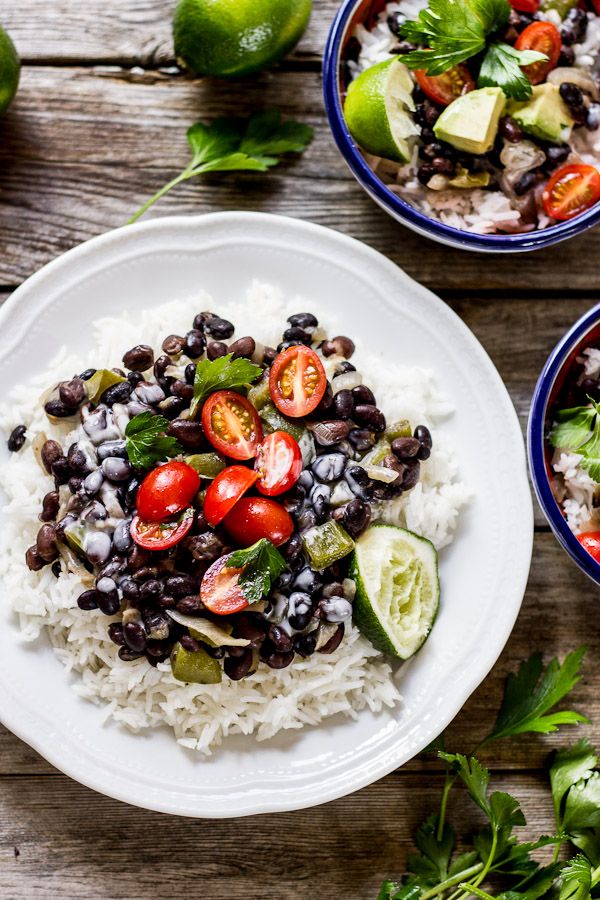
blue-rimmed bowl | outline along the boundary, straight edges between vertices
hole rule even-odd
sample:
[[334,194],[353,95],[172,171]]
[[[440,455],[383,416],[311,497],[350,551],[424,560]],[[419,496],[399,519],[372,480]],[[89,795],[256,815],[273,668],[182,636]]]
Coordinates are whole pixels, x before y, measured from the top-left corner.
[[325,50],[323,67],[325,107],[334,138],[341,153],[357,180],[369,195],[393,217],[417,233],[447,245],[469,250],[487,252],[523,252],[552,245],[580,233],[600,222],[600,203],[574,219],[557,224],[545,229],[527,233],[506,235],[481,235],[451,227],[427,216],[393,193],[372,170],[348,131],[343,114],[343,101],[346,85],[345,65],[355,25],[362,24],[368,27],[385,6],[385,0],[343,0],[330,30]]
[[552,491],[550,462],[553,451],[546,440],[553,405],[568,377],[578,355],[587,347],[600,343],[600,303],[579,319],[553,350],[541,373],[534,392],[528,426],[528,455],[531,477],[538,501],[555,536],[580,569],[596,583],[600,585],[600,565],[583,547],[569,528],[561,509]]

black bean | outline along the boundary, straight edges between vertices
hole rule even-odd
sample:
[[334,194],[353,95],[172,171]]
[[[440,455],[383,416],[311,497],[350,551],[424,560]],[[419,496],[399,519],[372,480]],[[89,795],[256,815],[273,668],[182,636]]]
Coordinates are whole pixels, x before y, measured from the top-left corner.
[[296,653],[305,658],[315,653],[317,634],[316,630],[306,634],[298,634],[294,636],[293,644],[293,648]]
[[126,567],[126,563],[120,556],[113,556],[102,568],[99,573],[99,578],[106,577],[113,579],[116,579],[123,572]]
[[165,594],[161,596],[158,600],[156,605],[159,609],[166,610],[174,607],[176,602],[174,597]]
[[127,379],[132,386],[134,388],[144,380],[143,374],[139,372],[131,372],[131,371],[127,373]]
[[431,164],[424,164],[419,166],[417,170],[417,177],[420,182],[421,183],[426,186],[436,173],[435,170]]
[[273,363],[278,354],[276,349],[271,347],[265,347],[263,351],[263,364],[268,367]]
[[228,352],[232,354],[232,359],[245,358],[251,358],[255,352],[256,346],[255,340],[249,336],[245,336],[240,338],[231,344],[228,349]]
[[190,635],[182,635],[179,640],[182,646],[186,650],[190,652],[198,652],[200,648],[200,645],[198,641]]
[[353,354],[355,350],[355,343],[348,337],[343,335],[339,335],[326,342],[328,352],[326,354],[323,349],[323,355],[329,356],[335,353],[349,359]]
[[142,584],[140,587],[140,601],[145,604],[152,604],[160,597],[163,592],[163,585],[158,579],[150,579]]
[[176,603],[176,609],[183,614],[189,614],[191,615],[200,613],[202,609],[202,605],[199,596],[195,595],[189,595],[179,599]]
[[71,471],[66,457],[61,456],[52,464],[52,474],[54,477],[55,481],[58,485],[67,483],[71,475]]
[[329,380],[326,385],[325,391],[320,401],[313,414],[317,417],[321,418],[328,417],[331,413],[333,405],[333,401],[334,397],[332,388]]
[[129,381],[125,380],[109,387],[102,395],[101,402],[105,403],[106,405],[111,406],[116,403],[125,404],[130,400],[133,388],[133,387]]
[[298,533],[294,533],[283,547],[281,551],[286,561],[290,562],[297,558],[302,551],[302,541],[301,537]]
[[376,405],[376,400],[374,394],[368,386],[360,384],[352,389],[353,404],[357,405]]
[[359,425],[365,427],[377,433],[381,433],[385,431],[386,425],[386,419],[382,412],[375,406],[371,404],[359,404],[354,408],[353,417],[354,421]]
[[134,544],[127,557],[127,564],[129,569],[133,572],[137,571],[148,564],[151,556],[150,552],[140,547],[136,544]]
[[111,457],[114,457],[122,459],[126,459],[128,458],[125,440],[118,439],[103,442],[97,447],[96,451],[98,459],[101,462]]
[[171,422],[167,430],[168,435],[177,439],[185,448],[195,448],[199,446],[203,439],[204,435],[201,423],[177,418]]
[[193,576],[186,574],[176,574],[167,577],[164,582],[164,587],[167,593],[179,597],[194,593],[197,589],[197,584],[196,580]]
[[449,176],[453,176],[456,172],[456,165],[451,159],[441,156],[437,156],[431,160],[431,166],[437,174],[441,174]]
[[132,621],[126,623],[123,627],[123,632],[125,641],[130,650],[141,652],[146,648],[146,635],[142,624],[136,621]]
[[143,656],[143,652],[135,651],[130,648],[126,646],[120,646],[118,653],[119,658],[124,661],[133,661],[138,659]]
[[530,170],[522,175],[513,186],[513,190],[517,196],[522,196],[532,189],[538,182],[539,178],[539,173],[534,170]]
[[186,335],[184,353],[191,359],[196,359],[203,355],[206,348],[206,339],[203,332],[196,329],[191,329]]
[[299,327],[303,329],[312,328],[316,328],[318,325],[318,320],[312,313],[306,312],[301,312],[303,313],[294,314],[288,317],[287,322],[292,326]]
[[419,441],[421,445],[431,450],[433,445],[431,433],[427,427],[423,425],[420,425],[415,428],[413,436]]
[[166,355],[160,355],[156,360],[153,367],[153,372],[156,379],[158,380],[163,378],[165,374],[166,368],[173,364],[170,357]]
[[175,396],[188,403],[193,399],[194,391],[193,386],[182,380],[176,380],[171,386],[171,392],[173,396]]
[[294,340],[299,342],[308,346],[312,343],[312,335],[299,326],[291,326],[284,331],[282,337],[284,342]]
[[402,484],[402,488],[405,492],[411,490],[418,482],[420,475],[420,464],[419,460],[408,460],[406,463],[406,469],[404,473]]
[[408,458],[415,457],[420,449],[421,445],[417,438],[413,437],[401,437],[393,440],[391,446],[392,451],[398,459],[402,460]]
[[80,404],[87,398],[84,382],[81,378],[75,378],[70,381],[61,383],[58,389],[59,397],[64,406],[71,410],[77,409]]
[[81,373],[79,377],[83,380],[86,381],[90,379],[96,372],[97,370],[94,368],[88,368]]
[[403,40],[394,45],[390,50],[391,53],[402,55],[409,53],[417,49],[417,45],[413,43],[406,40]]
[[315,423],[312,427],[312,433],[316,443],[322,446],[331,446],[345,440],[348,436],[350,430],[347,421],[328,419]]
[[125,353],[122,359],[123,364],[127,369],[138,372],[144,372],[153,366],[154,360],[154,353],[152,347],[142,344],[135,346]]
[[132,538],[130,533],[131,521],[127,519],[121,521],[117,525],[113,534],[113,544],[116,552],[123,554],[127,553],[131,547],[132,543]]
[[208,531],[201,534],[190,536],[184,540],[184,546],[192,555],[195,559],[207,562],[213,562],[223,554],[224,544],[214,532]]
[[121,502],[125,510],[133,509],[135,505],[137,493],[140,483],[138,479],[134,478],[127,485],[124,490]]
[[303,508],[306,496],[306,492],[304,488],[297,484],[296,484],[293,489],[286,493],[282,498],[283,505],[287,512],[294,516],[299,514]]
[[371,499],[373,491],[373,484],[365,469],[358,465],[352,465],[347,467],[344,476],[351,490],[359,499],[366,500]]
[[570,67],[574,65],[575,57],[575,53],[572,47],[562,44],[559,57],[558,64],[559,67]]
[[120,582],[120,587],[124,597],[127,601],[129,603],[134,606],[139,602],[139,593],[140,589],[138,584],[131,578],[127,577]]
[[308,566],[304,566],[296,576],[293,583],[294,591],[310,595],[315,593],[322,587],[322,579],[320,575]]
[[337,364],[335,372],[336,377],[338,375],[356,371],[356,367],[352,363],[347,360],[343,360]]
[[127,461],[117,457],[107,457],[102,463],[102,471],[105,477],[111,481],[116,482],[126,481],[130,477],[131,471],[130,465]]
[[267,636],[273,645],[276,651],[286,653],[292,649],[292,640],[287,631],[278,625],[270,625]]
[[184,350],[186,342],[186,338],[182,336],[174,334],[170,334],[162,341],[162,352],[170,356],[179,356]]
[[56,519],[60,505],[59,495],[58,491],[54,490],[47,493],[44,497],[42,503],[42,511],[39,516],[40,520],[44,522],[50,522]]
[[234,327],[232,323],[224,319],[218,317],[214,317],[204,322],[204,331],[211,335],[215,340],[221,341],[230,338],[234,332]]
[[333,401],[332,415],[336,418],[341,419],[348,419],[352,413],[353,405],[353,397],[351,391],[346,389],[343,389],[335,394]]
[[69,448],[67,455],[67,460],[72,471],[77,474],[82,475],[86,474],[88,471],[88,467],[86,455],[84,453],[79,447],[77,443],[72,443]]
[[120,602],[118,592],[115,590],[104,592],[97,591],[97,600],[99,608],[103,614],[111,616],[116,614],[120,608]]
[[359,451],[366,451],[372,448],[375,442],[375,436],[370,430],[354,428],[349,431],[348,439],[354,448]]
[[107,631],[109,637],[112,642],[119,646],[123,646],[125,644],[125,640],[123,632],[123,624],[118,622],[114,622],[109,624]]
[[318,456],[313,462],[311,466],[312,471],[320,481],[327,482],[337,481],[342,476],[346,462],[346,458],[343,453],[334,452]]
[[224,356],[228,353],[228,348],[226,344],[220,341],[213,341],[208,344],[207,349],[207,357],[211,361]]
[[338,648],[343,638],[345,632],[344,623],[339,623],[336,630],[326,643],[317,651],[324,654],[331,654]]
[[295,339],[293,340],[288,340],[280,342],[277,347],[277,352],[280,353],[294,346],[303,346],[303,342]]
[[203,312],[196,314],[193,321],[193,328],[197,330],[204,331],[206,323],[211,320],[217,318],[214,314],[208,311],[203,311]]
[[312,490],[309,499],[318,522],[323,522],[327,516],[331,497],[331,488],[325,484],[316,484]]
[[68,486],[69,490],[73,495],[78,494],[82,490],[83,482],[83,478],[80,476],[71,476],[68,481]]
[[517,143],[523,139],[523,132],[520,126],[515,119],[508,115],[501,118],[499,124],[499,130],[501,135],[510,142]]
[[158,404],[159,411],[165,418],[172,420],[178,417],[188,402],[180,397],[174,396],[169,396]]
[[395,36],[399,36],[401,27],[406,21],[406,16],[400,12],[396,11],[387,16],[386,21],[389,29]]
[[574,82],[563,82],[559,87],[559,91],[560,95],[570,110],[580,110],[584,105],[584,98],[581,90]]
[[30,571],[39,571],[46,565],[46,561],[42,559],[38,552],[37,547],[34,545],[27,549],[25,556],[26,565]]
[[577,7],[576,7],[569,10],[565,20],[565,25],[569,26],[573,31],[575,36],[575,42],[580,43],[585,39],[587,31],[588,21],[587,12]]
[[195,380],[196,370],[196,363],[189,363],[185,368],[185,379],[186,383],[193,386]]
[[349,502],[344,508],[344,513],[343,524],[345,528],[352,537],[357,537],[365,531],[371,520],[371,508],[369,504],[358,498]]
[[248,675],[252,668],[254,657],[253,649],[249,647],[244,649],[242,654],[237,658],[233,658],[231,655],[224,659],[224,672],[230,679],[235,681],[240,680]]
[[289,653],[273,653],[266,658],[265,661],[270,668],[278,669],[282,669],[288,666],[292,663],[294,656],[293,649]]
[[547,145],[544,149],[548,163],[549,163],[553,166],[559,165],[566,161],[571,152],[571,146],[567,143],[561,143],[563,144],[551,145]]
[[84,591],[78,598],[77,602],[80,609],[88,611],[98,609],[98,592],[92,589]]
[[250,613],[251,614],[243,614],[235,618],[234,622],[233,633],[233,637],[249,640],[254,647],[260,646],[264,641],[266,632],[268,629],[268,624],[262,616]]
[[67,407],[60,399],[52,399],[45,404],[44,408],[47,415],[56,418],[64,418],[72,416],[75,411],[71,408]]
[[26,426],[21,424],[15,427],[12,431],[7,442],[8,450],[11,452],[15,452],[21,449],[25,442],[26,436]]

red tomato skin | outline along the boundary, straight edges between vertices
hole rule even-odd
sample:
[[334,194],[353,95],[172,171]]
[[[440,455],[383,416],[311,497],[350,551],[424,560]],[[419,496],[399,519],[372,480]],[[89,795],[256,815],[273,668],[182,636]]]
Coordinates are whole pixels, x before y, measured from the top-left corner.
[[302,457],[300,449],[296,440],[286,432],[276,431],[266,437],[258,449],[255,461],[255,468],[257,476],[257,489],[266,496],[276,496],[290,489],[297,482],[302,470]]
[[163,536],[165,531],[161,532],[161,524],[164,531],[166,523],[143,521],[139,515],[135,515],[130,526],[130,533],[135,543],[142,548],[153,551],[165,550],[173,546],[183,539],[191,530],[194,520],[194,507],[189,507],[185,514],[169,536]]
[[[551,217],[561,221],[568,220],[584,212],[600,200],[600,173],[594,166],[579,164],[573,164],[561,167],[552,174],[545,188],[542,199],[545,211]],[[574,180],[576,176],[589,178],[589,186],[592,192],[589,202],[574,209],[562,209],[558,207],[553,196],[555,189],[566,179]]]
[[456,66],[439,76],[428,76],[424,70],[416,70],[414,74],[419,85],[429,99],[442,106],[447,106],[458,97],[475,89],[475,83],[467,67],[463,64]]
[[[310,414],[319,404],[325,392],[327,385],[327,377],[321,360],[314,350],[302,345],[290,347],[278,354],[270,368],[269,383],[269,388],[272,400],[277,407],[284,415],[294,418],[302,417]],[[312,394],[297,398],[284,396],[279,383],[282,375],[294,359],[305,368],[309,365],[313,366],[316,371],[316,383]]]
[[[592,0],[592,5],[596,14],[596,15],[600,15],[600,0]],[[585,4],[582,8],[581,6],[581,0],[580,1],[580,8],[586,9]]]
[[226,564],[231,554],[218,558],[209,568],[202,579],[200,590],[200,599],[209,611],[218,615],[227,615],[239,612],[249,605],[238,584],[239,576],[243,570],[239,568],[226,568]]
[[228,533],[239,546],[245,548],[252,545],[262,538],[270,540],[275,546],[279,546],[287,542],[293,533],[294,527],[291,517],[284,507],[275,501],[265,497],[242,497],[222,522]]
[[213,527],[219,524],[240,498],[257,480],[259,476],[258,472],[241,465],[234,465],[226,468],[218,474],[208,487],[205,497],[203,510],[207,523]]
[[[237,460],[253,459],[257,448],[263,437],[262,424],[258,412],[249,400],[243,396],[233,391],[223,390],[211,394],[205,402],[202,412],[202,425],[206,436],[215,449],[224,455]],[[227,404],[231,403],[243,408],[250,418],[251,424],[250,434],[245,438],[242,434],[238,445],[231,443],[215,432],[212,422],[213,413],[221,403]]]
[[600,532],[586,532],[577,535],[577,539],[590,555],[600,564]]
[[516,10],[521,12],[532,13],[537,12],[540,6],[540,0],[509,0],[511,7]]
[[552,23],[539,21],[531,24],[522,31],[515,43],[515,49],[520,50],[534,50],[545,53],[548,57],[548,61],[535,63],[522,67],[524,72],[532,84],[538,84],[544,81],[550,71],[556,67],[561,51],[561,37],[559,31]]
[[201,480],[196,471],[184,462],[180,461],[172,461],[154,469],[146,475],[138,491],[136,501],[137,511],[141,519],[147,522],[158,522],[181,511],[190,504],[200,487]]

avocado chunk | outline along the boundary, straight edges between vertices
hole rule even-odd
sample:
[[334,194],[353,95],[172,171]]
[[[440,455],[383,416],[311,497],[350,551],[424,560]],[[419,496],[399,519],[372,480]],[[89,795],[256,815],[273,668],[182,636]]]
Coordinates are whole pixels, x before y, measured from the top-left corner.
[[525,102],[510,101],[508,109],[509,113],[527,134],[539,139],[555,143],[563,142],[568,139],[569,133],[574,123],[565,104],[560,95],[558,86],[550,83],[545,83],[533,87],[531,98]]
[[492,148],[497,134],[499,120],[505,105],[505,99],[502,89],[498,87],[486,87],[463,94],[446,107],[437,120],[433,128],[437,138],[450,144],[458,150],[479,155],[486,153]]

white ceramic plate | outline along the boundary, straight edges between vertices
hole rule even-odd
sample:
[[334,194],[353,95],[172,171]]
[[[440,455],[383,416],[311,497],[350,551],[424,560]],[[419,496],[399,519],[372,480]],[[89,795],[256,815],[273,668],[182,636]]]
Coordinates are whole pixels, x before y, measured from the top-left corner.
[[497,660],[518,614],[529,570],[533,536],[532,511],[521,432],[509,396],[490,359],[468,329],[446,305],[373,250],[341,234],[304,222],[256,213],[221,213],[189,218],[165,218],[115,231],[75,248],[37,273],[12,295],[0,313],[0,389],[3,394],[38,368],[45,368],[59,345],[89,343],[89,322],[100,314],[119,314],[124,305],[139,309],[206,288],[217,301],[244,293],[252,277],[279,285],[286,294],[312,298],[339,313],[348,334],[356,334],[382,358],[429,365],[457,409],[445,430],[458,451],[462,476],[475,494],[453,545],[441,555],[443,602],[432,636],[405,671],[401,686],[405,702],[394,713],[361,713],[357,721],[336,718],[321,726],[283,734],[264,744],[246,736],[229,739],[208,761],[180,748],[166,729],[135,736],[116,725],[101,725],[101,710],[78,697],[49,646],[22,644],[6,591],[0,592],[0,721],[62,771],[98,791],[136,805],[175,814],[202,817],[229,817],[306,807],[334,799],[369,784],[407,761],[431,742],[452,719]]

